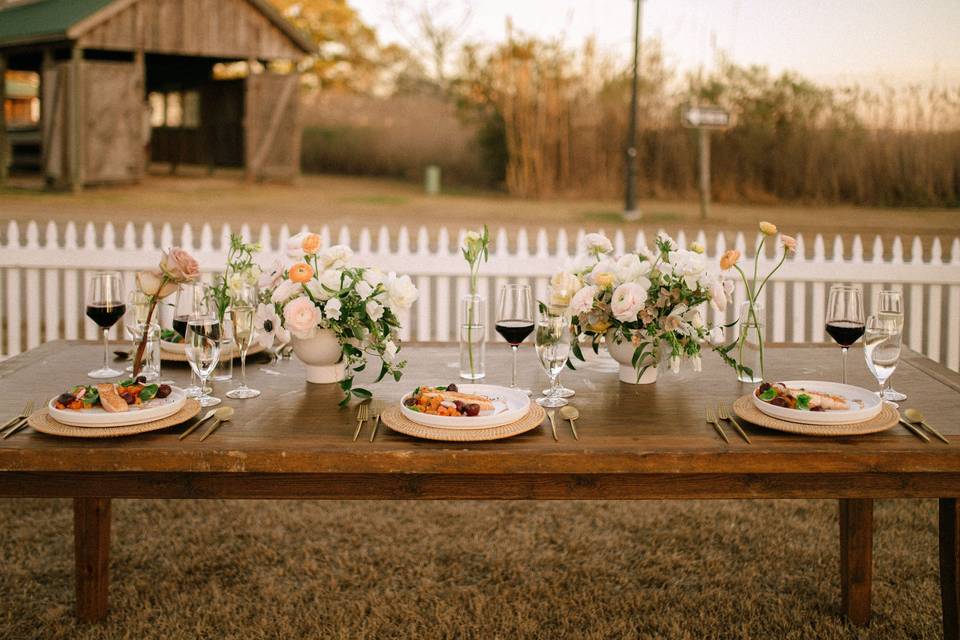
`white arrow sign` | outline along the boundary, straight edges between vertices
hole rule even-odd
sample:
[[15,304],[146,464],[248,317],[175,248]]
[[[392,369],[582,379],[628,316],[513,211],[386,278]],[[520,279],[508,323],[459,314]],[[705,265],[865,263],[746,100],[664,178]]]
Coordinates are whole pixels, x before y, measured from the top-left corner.
[[687,127],[698,128],[713,128],[718,129],[727,128],[730,124],[731,119],[730,112],[720,107],[706,106],[696,106],[690,107],[688,106],[683,109],[681,117],[682,124]]

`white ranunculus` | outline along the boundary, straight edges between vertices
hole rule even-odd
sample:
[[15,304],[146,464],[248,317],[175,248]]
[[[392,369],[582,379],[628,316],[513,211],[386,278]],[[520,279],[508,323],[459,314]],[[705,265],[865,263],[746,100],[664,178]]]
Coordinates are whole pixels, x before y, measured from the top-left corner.
[[636,320],[647,299],[647,288],[635,283],[625,283],[615,289],[611,301],[611,312],[616,319],[622,322],[630,322]]
[[385,276],[384,272],[377,267],[370,267],[372,268],[365,269],[363,275],[363,280],[368,283],[371,287],[376,288],[376,286],[384,282]]
[[650,282],[644,277],[650,272],[652,267],[650,262],[641,260],[637,254],[626,254],[618,259],[614,264],[613,270],[617,280],[619,283],[632,282],[641,282],[641,278],[646,281],[648,287]]
[[271,296],[271,300],[273,303],[282,304],[301,292],[301,285],[289,280],[283,280],[276,288]]
[[360,298],[364,300],[370,297],[373,291],[373,287],[363,279],[356,284],[355,290],[360,297]]
[[329,319],[335,321],[340,319],[342,304],[340,298],[332,298],[327,301],[324,307],[324,315]]
[[318,279],[322,286],[323,292],[322,296],[318,296],[318,298],[324,300],[328,299],[342,290],[342,286],[348,286],[343,277],[343,272],[339,270],[331,269],[321,273]]
[[611,260],[604,258],[599,261],[587,277],[587,282],[602,288],[611,288],[616,284],[615,263]]
[[387,291],[389,306],[395,310],[401,310],[410,308],[417,299],[419,293],[416,287],[412,282],[409,276],[405,275],[397,277],[394,272],[390,272],[387,277],[384,284]]
[[592,285],[588,285],[580,289],[573,297],[570,303],[570,312],[577,315],[586,314],[592,309],[598,290],[596,286]]
[[722,345],[725,339],[724,331],[723,327],[716,326],[709,331],[707,339],[710,344],[716,346]]
[[310,232],[302,231],[289,238],[286,244],[286,254],[292,259],[297,261],[302,260],[305,254],[302,248],[303,240],[308,234]]
[[692,251],[678,249],[668,253],[668,261],[672,266],[672,272],[675,277],[682,278],[689,289],[694,290],[698,288],[701,278],[706,275],[706,268],[705,261],[703,256]]
[[368,300],[365,306],[365,309],[368,316],[372,321],[377,322],[383,315],[383,306],[374,300]]
[[316,279],[310,279],[304,286],[314,299],[320,301],[324,301],[330,298],[331,294],[323,288],[321,282]]
[[603,255],[609,254],[613,252],[613,246],[609,239],[601,233],[589,233],[584,236],[584,245],[586,252],[596,257]]
[[352,250],[347,245],[334,245],[319,253],[317,259],[324,269],[340,269],[345,266],[353,256]]

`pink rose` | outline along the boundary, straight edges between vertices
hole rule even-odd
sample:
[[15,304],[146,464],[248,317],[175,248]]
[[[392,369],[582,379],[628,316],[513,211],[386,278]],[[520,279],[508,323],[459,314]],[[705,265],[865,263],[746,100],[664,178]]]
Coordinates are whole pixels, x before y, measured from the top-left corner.
[[138,289],[143,293],[149,296],[156,296],[158,300],[166,297],[177,291],[178,284],[168,279],[165,283],[163,273],[145,271],[136,273],[136,280]]
[[320,311],[308,296],[299,296],[284,306],[283,310],[284,326],[294,336],[301,339],[308,339],[312,337],[320,320]]
[[198,278],[200,274],[199,266],[196,260],[188,253],[184,250],[178,247],[173,247],[164,253],[160,263],[160,268],[170,279],[179,283],[192,281]]

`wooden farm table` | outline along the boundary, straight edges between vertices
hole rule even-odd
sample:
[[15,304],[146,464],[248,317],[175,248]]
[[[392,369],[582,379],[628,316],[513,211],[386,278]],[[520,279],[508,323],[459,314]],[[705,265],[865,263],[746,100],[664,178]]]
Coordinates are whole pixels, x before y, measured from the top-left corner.
[[[900,426],[882,434],[844,439],[800,437],[747,426],[753,445],[745,443],[728,427],[729,445],[704,421],[704,407],[730,402],[748,390],[714,356],[705,356],[703,373],[662,374],[655,385],[636,387],[619,383],[614,373],[585,370],[564,373],[565,382],[577,390],[579,441],[574,440],[565,422],[560,425],[560,442],[553,441],[548,425],[506,441],[466,444],[419,441],[381,428],[374,444],[365,436],[352,443],[356,409],[337,410],[338,389],[306,384],[297,361],[280,363],[284,375],[270,375],[251,365],[249,383],[265,392],[258,400],[225,401],[236,408],[236,416],[202,444],[196,433],[181,442],[182,426],[129,438],[88,440],[52,437],[26,430],[0,443],[0,497],[74,497],[77,611],[83,620],[100,620],[107,612],[110,498],[367,499],[702,499],[812,498],[839,499],[842,610],[855,624],[867,624],[870,615],[873,498],[940,498],[940,563],[945,637],[958,638],[960,546],[960,376],[916,354],[907,353],[895,376],[896,387],[955,443],[923,442]],[[16,414],[28,397],[41,401],[85,379],[85,372],[100,362],[99,346],[86,343],[55,342],[0,363],[0,417]],[[409,345],[402,353],[410,362],[402,383],[380,383],[374,390],[381,401],[394,402],[416,384],[455,381],[456,346]],[[839,350],[821,345],[770,348],[768,378],[839,378]],[[505,383],[509,374],[509,349],[498,344],[488,348],[488,381]],[[521,382],[537,390],[546,382],[529,346],[521,351]],[[873,386],[859,350],[850,353],[851,383]],[[188,369],[165,365],[164,377],[186,382]]]

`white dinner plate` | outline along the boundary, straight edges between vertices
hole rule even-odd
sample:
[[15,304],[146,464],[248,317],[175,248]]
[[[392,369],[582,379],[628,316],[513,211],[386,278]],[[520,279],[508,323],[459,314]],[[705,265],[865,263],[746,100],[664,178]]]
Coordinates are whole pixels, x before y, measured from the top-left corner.
[[476,429],[500,426],[514,422],[526,415],[530,408],[530,399],[525,392],[500,386],[479,384],[457,384],[458,390],[463,393],[486,396],[493,402],[495,408],[493,412],[472,417],[463,416],[459,417],[441,416],[421,413],[408,408],[402,402],[413,393],[406,394],[401,400],[401,408],[403,416],[414,422],[427,426],[458,429]]
[[173,353],[181,354],[185,354],[185,342],[172,342],[161,340],[160,344],[161,350]]
[[804,411],[772,405],[758,398],[755,389],[751,396],[754,404],[758,410],[771,417],[796,423],[826,425],[852,424],[866,421],[878,415],[882,409],[882,401],[876,393],[859,387],[839,383],[810,380],[781,381],[786,387],[840,396],[845,398],[851,408],[847,410],[815,411]]
[[134,425],[161,419],[174,414],[182,408],[186,401],[185,393],[179,387],[173,387],[170,395],[163,399],[155,398],[141,407],[131,406],[128,412],[108,412],[99,406],[88,409],[75,410],[67,409],[57,409],[55,405],[56,397],[51,399],[48,403],[49,414],[57,421],[65,425],[81,427],[109,427]]

